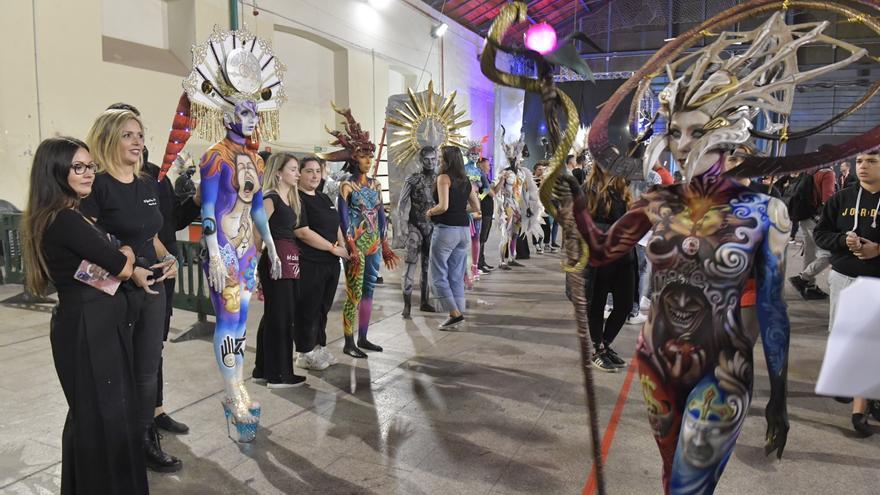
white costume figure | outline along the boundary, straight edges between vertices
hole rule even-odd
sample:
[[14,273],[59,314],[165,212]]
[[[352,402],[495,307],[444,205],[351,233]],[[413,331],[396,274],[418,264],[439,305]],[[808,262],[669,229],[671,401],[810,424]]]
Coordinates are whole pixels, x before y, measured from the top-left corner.
[[538,196],[538,191],[531,172],[521,165],[525,144],[523,135],[517,141],[502,144],[509,166],[499,173],[494,186],[496,193],[496,211],[495,216],[498,220],[501,232],[500,255],[500,269],[509,270],[511,266],[523,266],[516,259],[516,242],[518,236],[543,238],[542,224],[543,207]]

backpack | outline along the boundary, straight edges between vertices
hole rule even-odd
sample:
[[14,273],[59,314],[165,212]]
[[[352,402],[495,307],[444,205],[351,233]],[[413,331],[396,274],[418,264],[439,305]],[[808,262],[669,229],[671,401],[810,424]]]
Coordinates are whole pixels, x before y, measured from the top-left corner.
[[788,188],[783,198],[788,207],[789,215],[792,221],[800,221],[814,218],[818,213],[818,207],[815,201],[815,186],[814,175],[810,173],[802,173]]

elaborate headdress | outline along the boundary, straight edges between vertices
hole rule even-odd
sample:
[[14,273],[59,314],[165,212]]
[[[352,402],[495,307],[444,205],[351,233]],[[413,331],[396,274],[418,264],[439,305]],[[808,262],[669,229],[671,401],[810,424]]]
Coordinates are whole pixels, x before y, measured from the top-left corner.
[[474,140],[468,139],[463,142],[466,149],[466,153],[471,154],[471,153],[482,154],[482,142]]
[[[705,114],[711,119],[703,128],[706,132],[694,146],[687,160],[695,164],[705,153],[723,147],[731,148],[737,144],[747,142],[754,131],[765,135],[775,120],[787,119],[791,112],[796,85],[855,62],[866,55],[866,50],[821,34],[829,22],[808,23],[792,26],[786,25],[783,12],[776,12],[756,30],[742,32],[724,32],[710,45],[673,61],[666,66],[667,77],[672,81],[659,95],[660,113],[669,119],[674,112],[697,110]],[[834,46],[848,52],[848,56],[836,62],[808,71],[799,71],[797,56],[798,49],[817,42]],[[649,146],[644,162],[646,172],[657,160],[666,147],[667,139],[654,139]],[[765,129],[753,129],[753,117],[759,112],[765,113]],[[730,50],[742,46],[746,49],[740,53],[730,54]],[[787,137],[788,129],[782,128],[782,137]]]
[[506,129],[502,124],[502,147],[505,155],[510,165],[522,163],[523,151],[526,145],[525,140],[525,134],[521,133],[517,139],[512,141],[507,141],[504,139],[506,134]]
[[331,101],[334,111],[345,118],[344,131],[332,130],[325,126],[325,131],[337,138],[329,144],[336,146],[341,146],[343,149],[320,155],[324,160],[337,162],[353,160],[355,154],[374,154],[376,147],[370,139],[369,132],[362,130],[361,126],[353,117],[350,109],[340,109]]
[[[849,43],[822,34],[828,22],[813,22],[786,26],[781,11],[793,8],[827,11],[865,26],[876,35],[880,35],[879,8],[875,2],[861,0],[854,2],[817,2],[802,0],[750,0],[722,12],[669,42],[618,88],[603,106],[593,122],[589,149],[599,162],[616,174],[626,174],[630,167],[626,160],[614,151],[608,136],[609,122],[616,109],[632,91],[636,90],[630,115],[635,116],[637,103],[652,81],[666,65],[671,84],[660,94],[661,113],[698,109],[710,117],[704,137],[695,145],[688,160],[697,159],[707,151],[744,142],[749,134],[765,139],[783,141],[803,138],[822,131],[858,110],[880,89],[880,81],[876,81],[847,109],[815,127],[793,132],[786,123],[797,84],[845,66],[865,57],[866,51]],[[738,176],[772,175],[817,167],[880,145],[880,125],[842,144],[824,147],[816,152],[780,157],[750,157],[729,173]],[[847,54],[844,59],[814,70],[800,71],[797,64],[797,50],[810,43],[819,43],[841,49]],[[768,13],[775,14],[756,30],[742,33],[713,33],[744,20]],[[663,151],[666,139],[659,135],[652,141],[646,154],[646,166]],[[719,36],[715,42],[692,53],[683,55],[685,51],[709,36]],[[750,116],[759,112],[774,117],[763,119],[765,127],[756,130]],[[774,119],[784,125],[773,127]]]
[[188,140],[192,132],[209,141],[215,142],[225,137],[224,114],[233,111],[236,105],[244,101],[252,101],[255,105],[260,119],[255,134],[250,140],[253,147],[262,138],[275,141],[279,135],[279,108],[286,100],[282,83],[285,66],[275,56],[269,43],[262,38],[258,38],[244,28],[233,31],[223,31],[216,25],[213,32],[206,42],[192,46],[192,71],[183,82],[184,93],[179,100],[161,169],[159,180],[163,178]]
[[454,100],[458,92],[454,91],[444,98],[434,92],[433,81],[429,81],[427,90],[416,94],[411,89],[407,89],[409,101],[389,110],[386,122],[400,129],[391,131],[391,136],[399,138],[389,146],[395,158],[394,163],[399,166],[405,166],[423,147],[430,146],[436,148],[449,145],[467,148],[460,130],[472,124],[472,120],[458,121],[467,111],[455,112]]
[[234,31],[225,31],[216,26],[207,41],[193,46],[193,69],[182,84],[191,102],[191,114],[195,121],[195,133],[211,142],[222,139],[226,132],[222,121],[224,113],[232,111],[235,105],[243,101],[253,101],[256,105],[260,120],[258,129],[263,138],[270,140],[278,139],[279,127],[279,107],[286,99],[283,89],[282,78],[286,68],[275,56],[269,43],[262,38],[258,38],[244,28]]

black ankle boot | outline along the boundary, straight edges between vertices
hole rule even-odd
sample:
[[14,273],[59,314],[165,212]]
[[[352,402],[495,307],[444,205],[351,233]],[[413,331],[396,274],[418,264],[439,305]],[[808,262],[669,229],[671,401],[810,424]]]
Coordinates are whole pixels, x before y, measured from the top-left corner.
[[367,340],[366,337],[359,337],[357,342],[357,346],[362,349],[378,352],[382,352],[383,348],[380,346],[372,343]]
[[404,304],[404,308],[402,314],[403,319],[411,319],[411,294],[404,294],[403,296]]
[[368,356],[361,350],[355,345],[353,336],[345,336],[345,342],[343,350],[343,353],[355,358],[367,358]]
[[144,432],[143,444],[145,455],[147,468],[157,472],[166,473],[176,472],[182,470],[182,464],[181,460],[163,451],[160,442],[160,436],[154,424],[152,425]]

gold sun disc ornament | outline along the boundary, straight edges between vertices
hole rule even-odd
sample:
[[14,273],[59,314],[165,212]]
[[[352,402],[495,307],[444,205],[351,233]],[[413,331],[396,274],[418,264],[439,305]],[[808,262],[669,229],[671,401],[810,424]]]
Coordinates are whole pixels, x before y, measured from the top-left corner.
[[445,97],[434,93],[433,81],[429,81],[427,91],[415,93],[410,89],[407,90],[408,100],[390,112],[387,121],[388,125],[398,128],[391,131],[390,147],[393,152],[395,165],[404,166],[424,147],[429,146],[437,148],[448,145],[457,146],[465,150],[464,137],[459,131],[472,124],[471,120],[458,121],[465,115],[465,111],[455,112],[454,100],[457,93],[454,91]]

